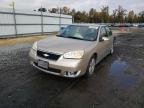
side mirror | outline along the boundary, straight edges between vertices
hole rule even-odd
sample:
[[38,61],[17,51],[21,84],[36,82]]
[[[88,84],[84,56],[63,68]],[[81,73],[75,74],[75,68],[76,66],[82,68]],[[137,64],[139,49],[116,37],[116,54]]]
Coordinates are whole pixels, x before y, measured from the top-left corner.
[[109,33],[110,37],[112,35],[112,31],[110,31]]
[[99,37],[99,42],[103,42],[104,41],[103,37]]

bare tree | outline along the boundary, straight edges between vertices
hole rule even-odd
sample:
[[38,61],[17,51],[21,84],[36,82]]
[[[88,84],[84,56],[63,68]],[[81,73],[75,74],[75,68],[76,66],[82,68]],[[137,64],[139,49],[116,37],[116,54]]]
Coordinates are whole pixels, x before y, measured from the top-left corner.
[[131,23],[133,22],[134,18],[134,11],[130,11],[128,14],[128,22]]
[[113,17],[113,23],[116,23],[117,14],[117,10],[113,10],[112,19]]
[[118,9],[114,10],[117,12],[117,20],[119,23],[123,23],[124,21],[124,17],[126,14],[127,10],[122,7],[123,6],[118,6]]
[[41,12],[46,12],[48,10],[45,8],[39,8],[38,11]]
[[59,9],[57,8],[52,8],[47,10],[51,13],[59,13]]
[[109,19],[109,7],[107,6],[103,6],[101,9],[101,16],[102,14],[101,18],[102,16],[102,21],[103,23],[107,23]]

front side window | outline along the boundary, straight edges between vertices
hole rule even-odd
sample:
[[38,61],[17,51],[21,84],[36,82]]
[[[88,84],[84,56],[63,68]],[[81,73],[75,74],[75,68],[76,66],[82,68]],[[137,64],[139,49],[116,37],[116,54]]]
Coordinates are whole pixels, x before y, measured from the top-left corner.
[[112,32],[110,28],[108,27],[106,27],[107,35],[110,36],[112,35]]
[[105,37],[107,33],[105,27],[102,27],[100,31],[100,35],[101,37]]
[[71,25],[67,27],[66,27],[63,32],[58,35],[61,37],[70,38],[83,40],[92,41],[96,40],[98,32],[98,27],[94,26],[83,26]]

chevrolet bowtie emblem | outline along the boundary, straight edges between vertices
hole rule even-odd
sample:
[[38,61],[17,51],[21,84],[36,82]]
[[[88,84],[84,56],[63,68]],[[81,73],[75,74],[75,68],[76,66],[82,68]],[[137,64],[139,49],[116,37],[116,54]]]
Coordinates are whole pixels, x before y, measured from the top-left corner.
[[42,54],[46,57],[50,56],[47,54],[46,54]]

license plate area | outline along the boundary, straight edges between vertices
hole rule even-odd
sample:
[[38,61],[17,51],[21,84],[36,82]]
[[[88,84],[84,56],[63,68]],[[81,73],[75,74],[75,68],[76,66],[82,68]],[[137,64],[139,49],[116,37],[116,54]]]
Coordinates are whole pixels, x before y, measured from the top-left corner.
[[48,69],[48,62],[40,60],[38,62],[38,66],[45,69]]

